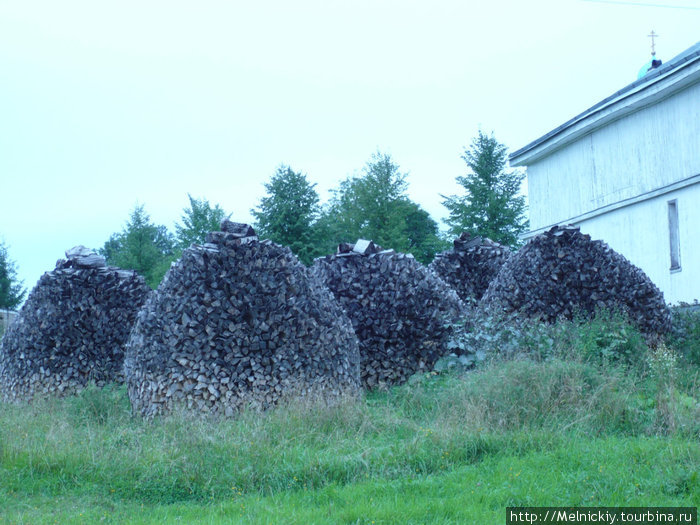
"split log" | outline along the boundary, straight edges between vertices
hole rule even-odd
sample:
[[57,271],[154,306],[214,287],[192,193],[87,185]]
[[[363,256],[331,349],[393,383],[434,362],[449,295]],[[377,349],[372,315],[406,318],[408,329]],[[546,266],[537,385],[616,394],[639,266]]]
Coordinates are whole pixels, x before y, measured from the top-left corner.
[[454,248],[436,255],[429,268],[434,272],[456,291],[460,298],[467,304],[472,304],[479,301],[503,265],[512,256],[509,248],[491,240],[478,237],[472,237],[464,231],[458,238],[453,241]]
[[360,363],[362,384],[369,389],[403,383],[413,374],[422,370],[428,371],[440,357],[447,353],[446,344],[452,332],[452,325],[465,314],[465,307],[453,290],[409,254],[396,253],[392,250],[385,250],[371,242],[359,240],[355,245],[344,243],[338,246],[338,253],[316,259],[311,272],[325,283],[349,316],[360,343]]
[[146,417],[168,412],[177,407],[191,412],[232,416],[242,407],[267,408],[288,397],[311,396],[332,399],[347,393],[355,393],[359,387],[359,357],[358,344],[350,322],[329,292],[288,249],[266,240],[260,241],[249,226],[225,221],[220,232],[212,232],[204,245],[192,245],[170,269],[158,289],[141,311],[127,347],[125,371],[129,395],[135,410]]
[[669,331],[670,323],[670,312],[660,291],[642,270],[601,241],[591,239],[589,235],[581,234],[578,227],[561,227],[557,226],[533,239],[506,262],[483,296],[481,303],[482,308],[495,308],[506,313],[519,312],[551,322],[560,317],[571,319],[577,314],[591,314],[598,308],[619,309],[626,313],[645,335],[651,336]]
[[138,311],[151,291],[142,277],[134,272],[106,266],[104,258],[84,247],[80,246],[66,251],[67,260],[59,259],[54,270],[43,275],[29,295],[18,316],[9,328],[0,345],[0,396],[6,401],[30,400],[38,396],[64,395],[80,391],[91,381],[100,387],[109,382],[123,382],[124,348]]

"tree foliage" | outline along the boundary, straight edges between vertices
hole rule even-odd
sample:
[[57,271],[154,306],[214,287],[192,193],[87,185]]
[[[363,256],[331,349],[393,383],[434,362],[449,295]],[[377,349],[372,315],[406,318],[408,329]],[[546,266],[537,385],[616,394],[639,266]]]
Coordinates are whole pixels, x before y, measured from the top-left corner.
[[143,205],[137,205],[132,212],[129,219],[121,233],[113,233],[100,251],[109,264],[126,269],[132,269],[143,275],[149,285],[154,289],[158,286],[174,257],[175,240],[165,226],[153,224]]
[[22,285],[23,283],[17,279],[17,271],[15,262],[10,259],[6,245],[0,241],[0,309],[14,310],[23,300],[26,294],[26,290]]
[[259,236],[289,247],[304,263],[309,264],[313,257],[320,254],[320,242],[316,225],[320,211],[318,194],[314,184],[309,183],[305,175],[294,171],[289,166],[281,165],[265,186],[268,195],[262,198],[257,208],[250,211],[256,219],[255,228]]
[[438,236],[438,225],[417,203],[410,200],[406,194],[407,189],[406,174],[399,171],[399,166],[393,162],[390,156],[377,152],[366,165],[361,176],[349,178],[341,182],[339,189],[335,190],[330,203],[324,214],[322,225],[331,246],[340,242],[353,242],[359,238],[370,239],[384,247],[410,253],[423,262],[428,262],[443,245]]
[[443,196],[443,205],[449,210],[449,217],[446,221],[450,234],[457,235],[464,231],[474,235],[480,235],[509,246],[517,246],[519,242],[519,235],[527,230],[525,197],[518,194],[524,176],[522,172],[507,169],[507,149],[492,136],[487,136],[480,131],[462,157],[470,171],[466,176],[458,176],[457,181],[465,190],[464,195]]
[[222,220],[226,217],[224,210],[217,205],[212,208],[207,199],[195,199],[189,193],[188,195],[190,206],[184,209],[181,218],[181,223],[175,224],[176,234],[176,242],[177,248],[181,251],[187,248],[193,243],[204,244],[206,234],[212,231],[218,231]]
[[437,222],[432,219],[427,211],[421,208],[417,203],[410,201],[406,201],[405,221],[408,244],[407,251],[413,254],[417,260],[426,264],[432,261],[436,253],[450,248],[450,242],[444,240],[440,234]]

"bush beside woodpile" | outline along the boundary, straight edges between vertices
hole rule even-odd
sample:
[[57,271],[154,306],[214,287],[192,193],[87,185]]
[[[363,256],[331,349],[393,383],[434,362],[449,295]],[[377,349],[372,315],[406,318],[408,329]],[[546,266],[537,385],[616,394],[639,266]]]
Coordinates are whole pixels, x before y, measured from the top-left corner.
[[266,241],[260,242],[250,226],[224,221],[221,232],[210,233],[205,244],[191,246],[169,270],[160,286],[141,311],[128,345],[125,370],[130,398],[136,411],[146,416],[167,412],[176,407],[199,413],[232,415],[241,407],[267,408],[284,398],[308,395],[330,397],[356,392],[359,387],[359,359],[358,344],[350,322],[327,289],[314,279],[288,248]]
[[0,345],[0,393],[5,401],[28,400],[36,396],[61,395],[81,391],[90,381],[99,386],[111,381],[123,382],[122,371],[125,345],[139,309],[151,291],[142,278],[134,272],[106,266],[104,258],[83,247],[76,247],[66,252],[68,259],[58,261],[54,270],[44,274],[30,294],[18,316],[11,324]]
[[382,249],[369,241],[360,240],[355,244],[340,244],[337,254],[316,259],[311,271],[325,283],[348,314],[360,342],[361,372],[362,383],[367,389],[404,383],[412,374],[422,370],[430,370],[436,361],[447,352],[445,345],[452,332],[451,324],[457,322],[465,312],[465,307],[455,292],[440,279],[411,256]]
[[464,231],[458,238],[453,241],[453,249],[437,254],[429,267],[433,271],[444,281],[454,289],[462,300],[467,304],[479,301],[494,278],[505,262],[511,255],[509,248],[491,240],[478,237],[472,237]]
[[530,316],[536,316],[550,322],[561,316],[570,320],[577,314],[590,314],[599,308],[620,309],[647,335],[666,333],[670,326],[670,313],[662,294],[643,271],[629,262],[626,258],[601,241],[592,241],[588,235],[581,234],[578,227],[562,227],[556,226],[545,233],[537,236],[507,261],[482,298],[482,307],[487,308],[496,308],[505,313],[518,311]]

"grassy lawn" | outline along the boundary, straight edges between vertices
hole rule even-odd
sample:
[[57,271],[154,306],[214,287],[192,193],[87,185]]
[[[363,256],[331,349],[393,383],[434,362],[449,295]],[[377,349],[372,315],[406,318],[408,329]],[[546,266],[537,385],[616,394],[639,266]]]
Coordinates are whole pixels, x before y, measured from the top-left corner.
[[290,488],[270,494],[246,494],[230,486],[230,494],[210,498],[209,502],[196,500],[167,504],[121,498],[113,494],[73,487],[52,495],[3,493],[0,498],[3,510],[0,523],[163,523],[299,523],[377,523],[504,523],[505,507],[525,505],[697,506],[700,501],[700,445],[695,441],[652,437],[615,437],[588,439],[571,437],[553,444],[546,450],[534,450],[517,455],[495,454],[473,464],[450,468],[441,473],[421,474],[390,480],[378,478],[341,485],[333,483],[317,489],[304,488],[301,480],[289,480]]
[[234,420],[203,420],[176,414],[149,421],[132,416],[125,388],[88,389],[78,396],[23,405],[0,405],[0,523],[349,523],[505,523],[505,507],[530,505],[611,506],[697,506],[700,502],[700,410],[697,366],[678,366],[672,383],[642,366],[628,367],[555,357],[546,359],[514,359],[486,363],[474,372],[418,376],[410,384],[328,406],[297,403],[263,413],[245,412]]

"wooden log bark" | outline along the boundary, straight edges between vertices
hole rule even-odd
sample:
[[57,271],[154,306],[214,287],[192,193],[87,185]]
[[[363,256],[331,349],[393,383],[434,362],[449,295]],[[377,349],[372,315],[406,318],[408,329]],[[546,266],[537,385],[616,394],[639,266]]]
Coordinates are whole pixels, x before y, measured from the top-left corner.
[[560,317],[571,319],[576,314],[590,315],[598,308],[618,309],[624,311],[643,333],[649,336],[665,333],[670,328],[670,312],[660,291],[642,270],[629,262],[625,257],[611,249],[607,244],[580,233],[579,228],[557,226],[533,239],[506,262],[483,296],[481,303],[482,308],[496,308],[506,313],[519,312],[551,322]]
[[137,412],[148,417],[180,407],[192,412],[232,416],[242,407],[268,408],[286,398],[301,396],[320,396],[330,400],[359,389],[359,359],[358,344],[350,322],[329,292],[288,249],[268,241],[260,241],[248,225],[223,224],[224,231],[211,233],[203,246],[194,245],[171,267],[157,291],[140,312],[127,348],[125,371],[130,399]]
[[454,249],[437,254],[429,268],[434,272],[456,291],[460,298],[467,304],[474,304],[479,301],[503,265],[512,255],[509,248],[493,241],[479,237],[471,237],[468,233],[463,233],[453,241]]
[[345,243],[340,245],[337,254],[316,259],[311,272],[326,284],[350,318],[360,343],[360,363],[362,384],[369,389],[403,383],[411,375],[422,370],[429,371],[435,362],[446,353],[446,342],[452,332],[451,324],[458,321],[465,313],[465,307],[453,290],[411,256],[387,250],[366,241],[353,244]]
[[133,272],[105,266],[104,258],[83,247],[76,247],[66,252],[68,259],[58,261],[55,269],[44,274],[31,292],[22,308],[0,343],[0,396],[7,401],[29,400],[38,396],[63,395],[80,391],[91,381],[100,386],[110,382],[123,382],[123,371],[124,348],[138,311],[151,291],[142,277]]

